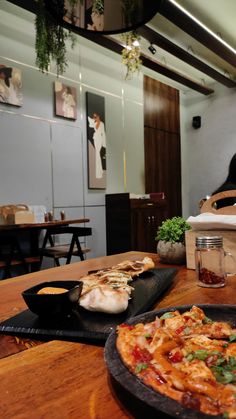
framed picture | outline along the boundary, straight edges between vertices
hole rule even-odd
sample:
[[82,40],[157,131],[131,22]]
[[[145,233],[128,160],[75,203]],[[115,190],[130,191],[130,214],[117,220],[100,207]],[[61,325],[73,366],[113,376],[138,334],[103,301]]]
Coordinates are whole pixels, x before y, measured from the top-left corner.
[[9,67],[3,64],[0,64],[0,102],[3,103],[10,104],[8,105],[22,106],[23,102],[22,87],[22,81],[21,70],[17,69],[18,68]]
[[56,116],[58,116],[70,119],[76,120],[77,118],[77,99],[76,88],[74,87],[68,86],[58,81],[54,81],[54,90],[55,108],[55,112]]
[[106,189],[106,141],[105,118],[105,98],[99,95],[94,94],[86,91],[87,136],[87,144],[88,166],[88,189]]

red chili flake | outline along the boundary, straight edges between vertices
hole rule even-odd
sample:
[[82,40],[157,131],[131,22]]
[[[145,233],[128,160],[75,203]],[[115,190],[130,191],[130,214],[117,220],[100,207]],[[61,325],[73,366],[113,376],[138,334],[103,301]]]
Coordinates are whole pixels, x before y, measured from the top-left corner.
[[120,324],[119,327],[119,328],[123,327],[121,328],[127,328],[129,330],[133,330],[135,326],[126,324],[124,323]]
[[214,355],[210,355],[206,358],[205,362],[207,366],[210,366],[215,365],[218,358],[218,357],[215,353]]
[[153,364],[150,364],[149,367],[149,369],[144,371],[144,372],[148,378],[148,375],[151,379],[156,381],[156,384],[163,384],[167,382],[165,378],[160,374],[162,373],[151,365]]
[[156,371],[156,377],[155,377],[157,381],[159,384],[163,384],[167,382],[164,377],[163,377],[159,371]]
[[182,361],[183,357],[182,353],[180,351],[176,351],[176,352],[172,354],[171,352],[168,357],[171,362],[173,363],[177,363]]
[[141,348],[136,345],[133,350],[132,353],[133,356],[137,362],[147,362],[147,363],[151,361],[152,360],[152,356],[148,351],[146,348],[141,349]]
[[199,272],[199,280],[204,283],[207,284],[215,284],[224,283],[225,281],[225,280],[224,276],[219,276],[214,273],[214,272],[209,270],[205,268],[201,268]]
[[184,320],[188,320],[186,321],[191,320],[192,322],[196,322],[196,320],[189,316],[185,315],[183,315]]
[[184,331],[185,327],[186,326],[182,326],[178,328],[178,330],[177,328],[175,332],[178,334],[182,333]]

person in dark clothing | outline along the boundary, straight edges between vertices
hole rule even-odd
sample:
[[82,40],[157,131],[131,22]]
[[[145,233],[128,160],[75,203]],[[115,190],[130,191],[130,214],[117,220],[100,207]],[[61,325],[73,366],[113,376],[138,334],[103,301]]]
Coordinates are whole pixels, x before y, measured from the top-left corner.
[[7,67],[3,65],[0,65],[0,79],[4,80],[4,81],[8,88],[9,86],[10,88],[10,79],[12,76],[12,68]]
[[[212,195],[214,195],[218,193],[223,191],[236,190],[236,154],[234,154],[230,162],[229,167],[228,175],[226,179],[223,184],[212,193]],[[236,197],[228,198],[227,198],[217,201],[217,208],[222,208],[222,207],[236,204]]]

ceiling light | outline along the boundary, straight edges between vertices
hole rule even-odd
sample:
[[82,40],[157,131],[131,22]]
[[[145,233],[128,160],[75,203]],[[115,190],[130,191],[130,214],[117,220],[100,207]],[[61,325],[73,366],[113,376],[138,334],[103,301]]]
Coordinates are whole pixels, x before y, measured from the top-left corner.
[[154,44],[150,44],[150,46],[148,48],[150,52],[154,55],[156,52],[156,48],[152,45]]
[[226,42],[216,34],[212,31],[200,21],[196,18],[184,8],[178,4],[175,0],[168,0],[178,8],[190,18],[193,20],[200,26],[216,39],[220,42],[226,47],[231,50],[234,54],[236,54],[236,50],[232,47]]

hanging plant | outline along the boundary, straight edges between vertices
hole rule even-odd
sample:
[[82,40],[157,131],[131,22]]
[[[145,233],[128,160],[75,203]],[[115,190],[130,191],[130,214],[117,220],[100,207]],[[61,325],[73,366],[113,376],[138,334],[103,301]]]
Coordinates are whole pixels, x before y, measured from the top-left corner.
[[[38,6],[38,11],[35,18],[35,22],[36,38],[35,42],[36,58],[36,64],[42,72],[47,72],[51,61],[55,61],[57,70],[57,75],[62,75],[65,71],[67,66],[66,53],[66,41],[68,38],[71,42],[71,47],[73,48],[75,44],[75,36],[58,24],[50,15],[45,6],[45,0],[37,0]],[[64,16],[64,0],[57,0],[56,5],[58,16]],[[70,6],[74,6],[77,0],[69,0]]]
[[96,13],[101,15],[104,14],[104,0],[94,0],[93,3],[92,8],[92,12]]
[[126,67],[126,72],[125,79],[128,79],[133,78],[132,77],[135,72],[139,72],[141,68],[142,62],[140,58],[141,52],[140,46],[139,44],[140,38],[136,33],[132,31],[133,32],[128,32],[121,35],[121,37],[124,43],[125,43],[125,47],[122,51],[122,62]]

